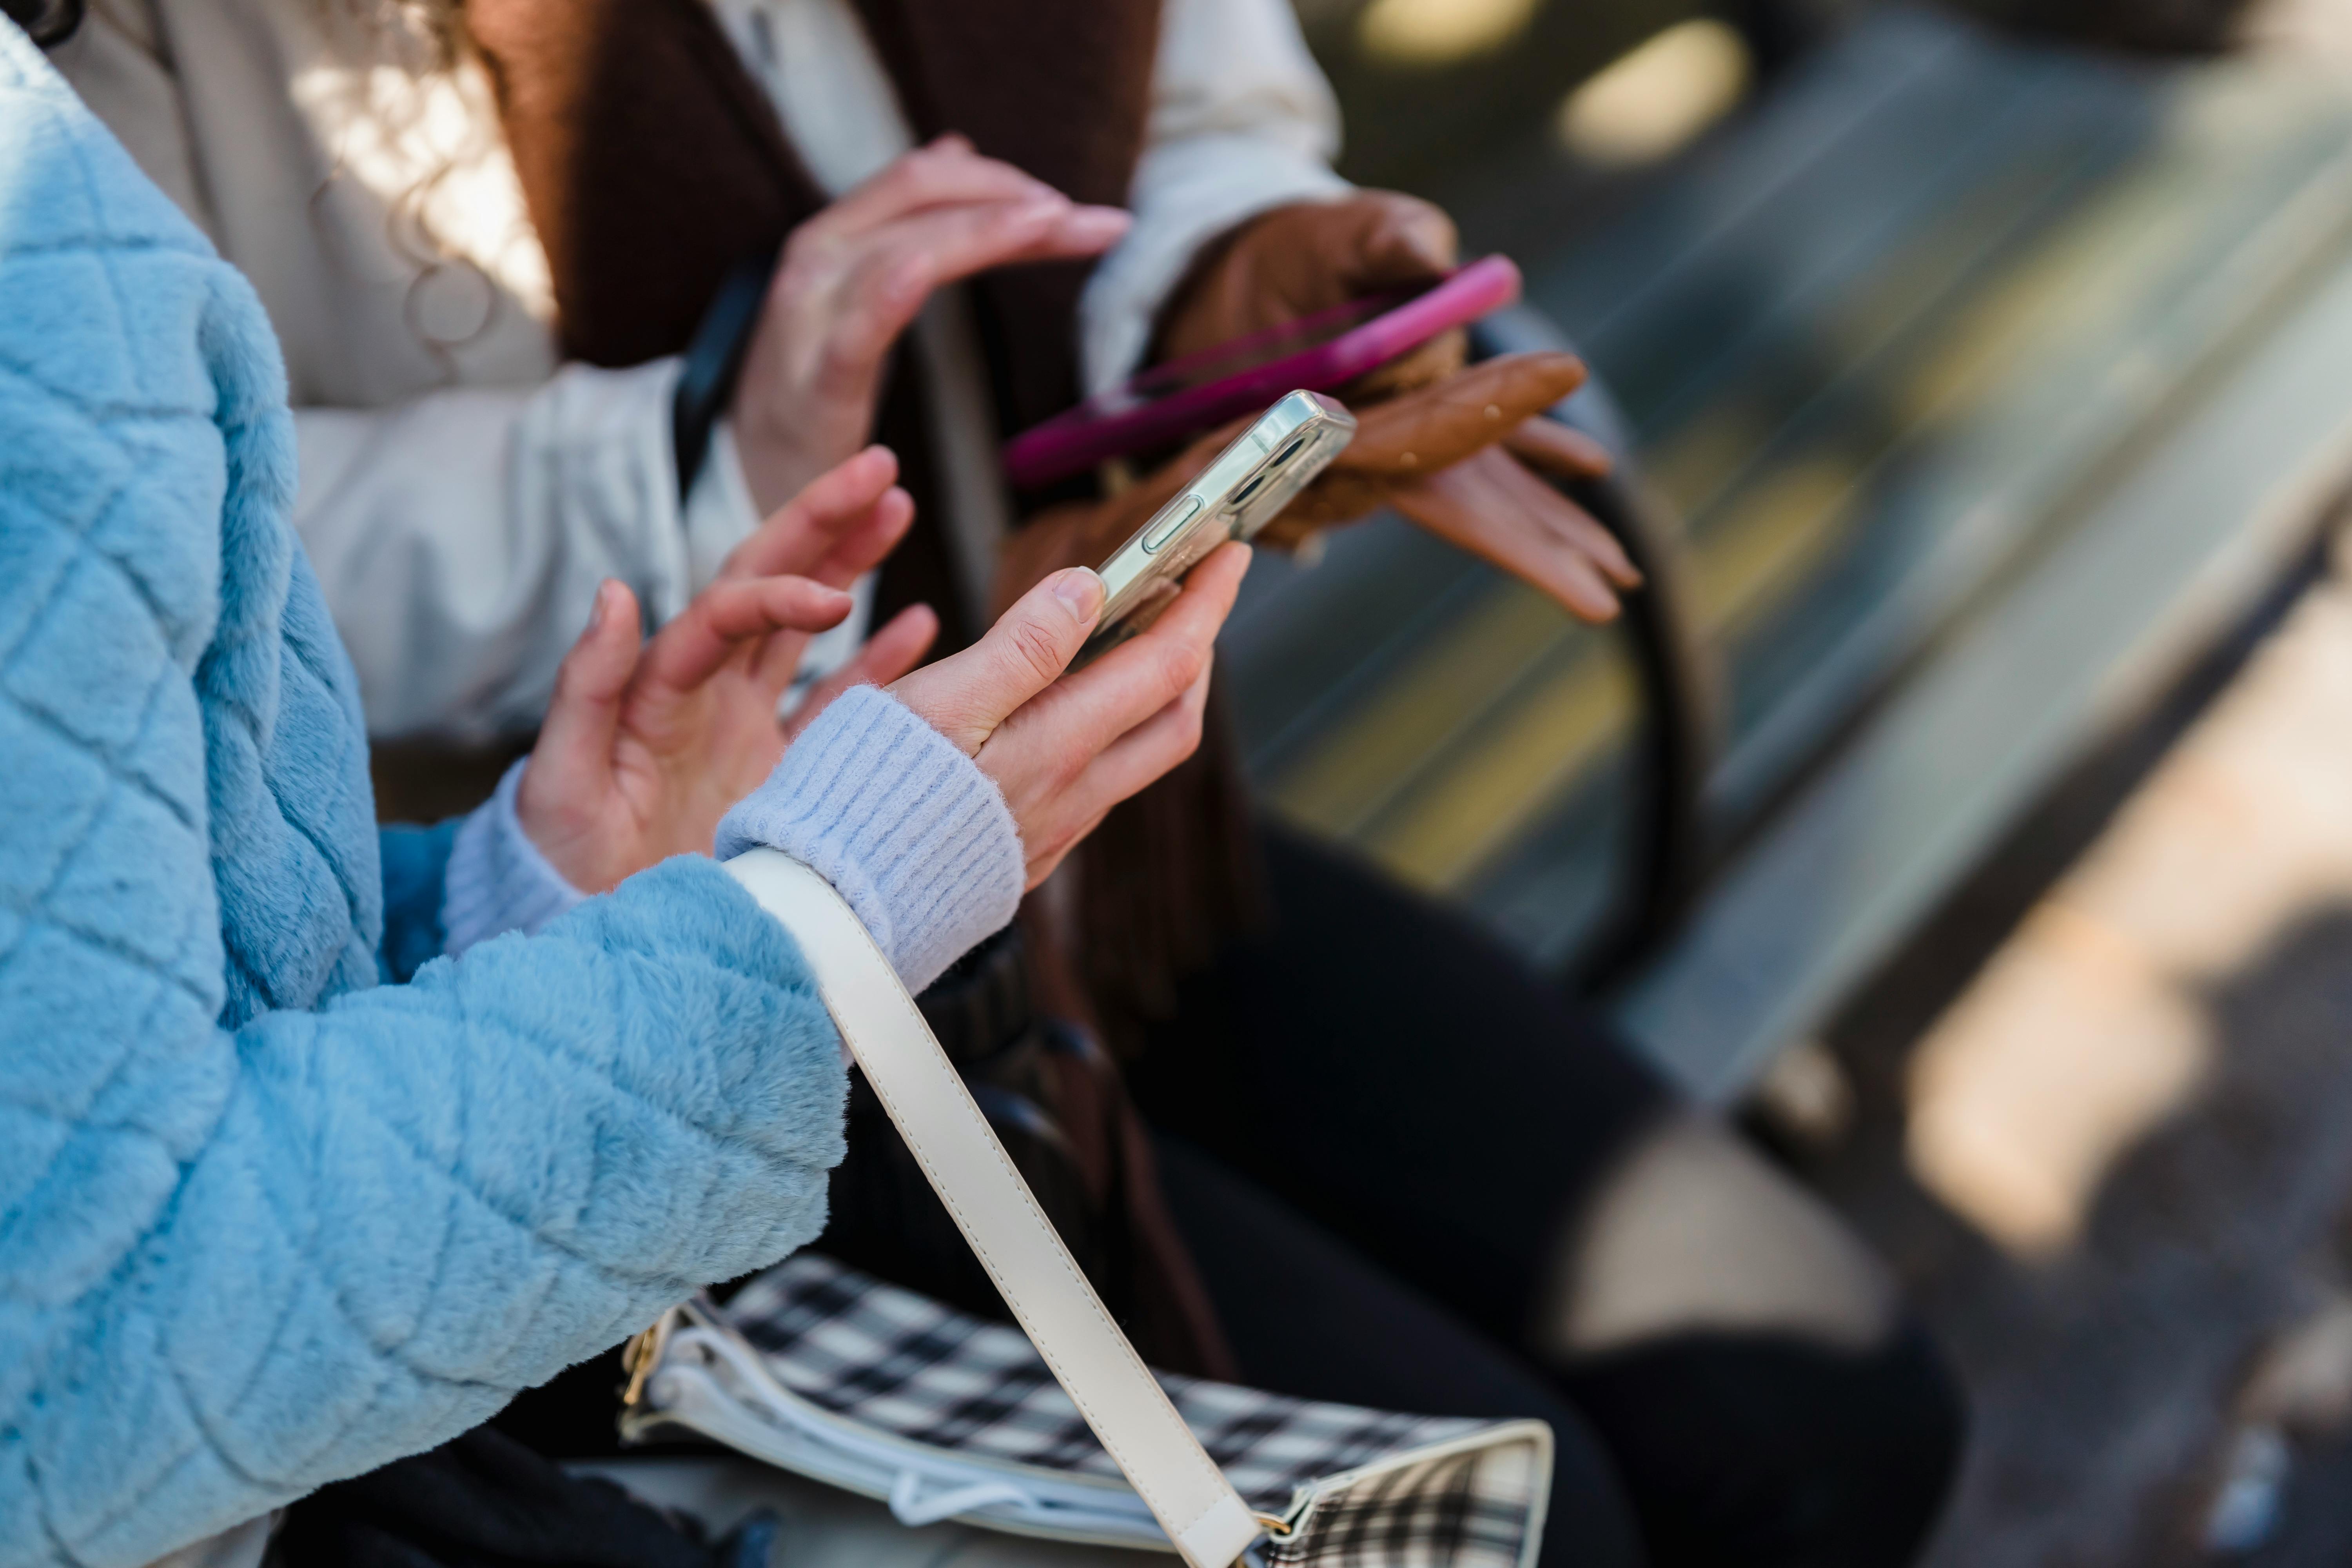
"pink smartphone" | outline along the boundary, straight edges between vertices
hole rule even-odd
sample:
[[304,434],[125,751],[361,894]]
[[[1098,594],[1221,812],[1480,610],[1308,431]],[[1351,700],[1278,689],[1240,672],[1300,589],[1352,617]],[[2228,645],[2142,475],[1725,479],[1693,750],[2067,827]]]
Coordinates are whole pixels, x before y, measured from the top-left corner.
[[1521,275],[1509,258],[1495,255],[1468,264],[1429,286],[1371,296],[1153,368],[1013,438],[1003,451],[1007,477],[1016,488],[1040,487],[1084,471],[1098,463],[1172,444],[1256,410],[1293,389],[1328,391],[1417,347],[1440,333],[1468,323],[1518,299]]

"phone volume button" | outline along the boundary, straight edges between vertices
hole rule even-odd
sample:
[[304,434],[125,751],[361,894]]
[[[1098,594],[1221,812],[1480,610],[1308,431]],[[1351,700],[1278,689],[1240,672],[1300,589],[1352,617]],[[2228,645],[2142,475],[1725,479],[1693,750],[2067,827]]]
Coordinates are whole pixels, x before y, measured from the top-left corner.
[[1146,553],[1155,553],[1165,545],[1201,511],[1204,503],[1198,495],[1187,495],[1145,534],[1141,546]]

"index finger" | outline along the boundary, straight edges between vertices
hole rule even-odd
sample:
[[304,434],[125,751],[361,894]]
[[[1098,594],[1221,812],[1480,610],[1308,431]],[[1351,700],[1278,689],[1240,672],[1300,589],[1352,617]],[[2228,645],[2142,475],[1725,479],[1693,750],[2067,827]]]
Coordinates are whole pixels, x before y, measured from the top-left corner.
[[874,509],[903,510],[910,521],[912,500],[893,489],[898,468],[897,457],[887,446],[870,446],[813,479],[733,550],[720,569],[721,578],[746,578],[809,573],[830,553],[842,538],[873,519]]
[[854,301],[871,293],[919,300],[937,288],[1001,266],[1098,255],[1129,229],[1132,217],[1122,209],[1083,205],[1057,200],[1051,202],[971,202],[901,216],[875,226],[866,237],[845,291]]
[[690,689],[705,681],[744,645],[780,631],[819,632],[840,623],[850,612],[853,601],[848,594],[794,575],[718,582],[697,596],[683,612],[656,633],[645,656],[641,672],[649,682],[679,690]]
[[992,203],[1051,197],[1067,200],[1051,186],[1010,163],[979,154],[965,142],[944,139],[901,156],[836,200],[812,220],[845,237],[856,237],[877,226],[929,206],[952,203]]

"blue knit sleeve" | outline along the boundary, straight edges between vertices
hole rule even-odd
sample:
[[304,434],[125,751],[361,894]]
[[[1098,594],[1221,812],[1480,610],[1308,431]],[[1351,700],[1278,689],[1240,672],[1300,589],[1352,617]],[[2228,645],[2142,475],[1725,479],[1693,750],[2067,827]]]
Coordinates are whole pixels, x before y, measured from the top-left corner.
[[767,781],[721,818],[714,851],[723,860],[756,846],[779,849],[810,866],[831,881],[860,918],[910,992],[923,991],[964,953],[1013,921],[1024,889],[1024,853],[1017,825],[995,783],[954,744],[893,697],[871,686],[858,686],[839,696],[790,747]]
[[395,983],[407,981],[424,963],[442,953],[446,943],[443,915],[448,862],[463,817],[426,826],[399,826],[383,828],[378,833],[383,887],[384,933],[379,954],[379,971],[385,981]]

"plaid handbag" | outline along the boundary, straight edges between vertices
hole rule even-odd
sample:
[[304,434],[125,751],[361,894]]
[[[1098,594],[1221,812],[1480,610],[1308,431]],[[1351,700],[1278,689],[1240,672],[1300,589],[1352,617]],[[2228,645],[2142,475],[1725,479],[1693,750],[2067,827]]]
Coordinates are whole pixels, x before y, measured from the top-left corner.
[[1543,1422],[1408,1416],[1320,1403],[1148,1371],[1076,1266],[889,966],[848,907],[820,875],[772,850],[751,850],[726,867],[796,938],[845,1043],[1022,1327],[993,1324],[805,1252],[759,1277],[722,1306],[703,1298],[673,1310],[632,1344],[622,1432],[635,1439],[668,1427],[697,1432],[771,1464],[887,1501],[908,1525],[950,1519],[1023,1534],[1177,1552],[1192,1568],[1346,1564],[1350,1568],[1533,1568],[1549,1495],[1553,1435]]

